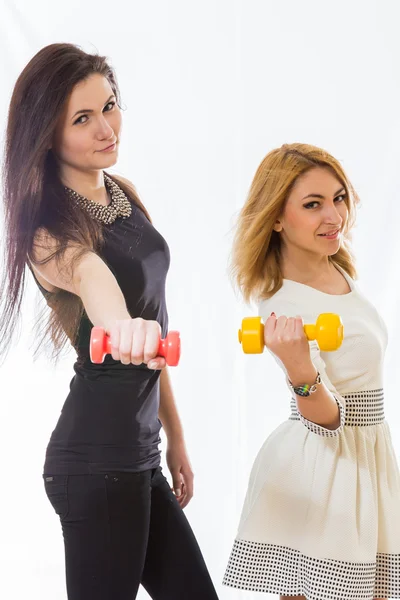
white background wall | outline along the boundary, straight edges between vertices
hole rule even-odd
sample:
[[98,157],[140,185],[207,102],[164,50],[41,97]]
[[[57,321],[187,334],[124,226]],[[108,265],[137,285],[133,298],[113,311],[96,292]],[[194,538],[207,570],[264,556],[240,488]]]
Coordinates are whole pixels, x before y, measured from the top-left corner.
[[[400,53],[395,0],[310,1],[234,0],[106,1],[0,0],[0,111],[2,132],[12,87],[21,69],[43,45],[66,40],[109,56],[116,68],[125,104],[124,136],[116,171],[133,180],[156,225],[169,242],[172,260],[167,289],[171,328],[180,329],[184,348],[180,366],[171,373],[196,478],[196,495],[186,511],[200,543],[221,599],[255,598],[259,595],[222,588],[221,581],[234,537],[252,461],[267,435],[288,415],[289,403],[282,375],[270,355],[244,357],[236,338],[241,318],[254,312],[235,297],[226,274],[232,227],[259,162],[269,150],[285,142],[299,141],[320,145],[340,159],[362,198],[355,238],[361,287],[379,308],[391,331],[386,364],[386,413],[391,425],[396,454],[400,454],[399,396],[396,343],[400,335],[399,302],[400,214],[398,165],[400,157]],[[45,448],[67,393],[75,356],[71,351],[56,368],[44,357],[33,363],[31,327],[39,295],[29,279],[20,338],[0,372],[0,457],[1,471],[0,528],[0,597],[9,600],[52,600],[65,597],[63,549],[59,523],[45,495],[41,478]]]

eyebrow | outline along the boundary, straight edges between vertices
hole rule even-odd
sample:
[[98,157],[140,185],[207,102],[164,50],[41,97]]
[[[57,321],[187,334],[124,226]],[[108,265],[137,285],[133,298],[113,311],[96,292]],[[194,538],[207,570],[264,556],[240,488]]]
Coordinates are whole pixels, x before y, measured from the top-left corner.
[[[82,110],[78,110],[71,118],[72,119],[74,119],[76,115],[83,113],[91,113],[95,112],[91,109],[80,109]],[[111,99],[115,97],[115,94],[113,94],[105,101],[103,106],[105,106]]]
[[[303,200],[307,199],[308,198],[312,198],[325,199],[324,195],[312,193],[303,198]],[[346,191],[344,187],[342,187],[334,194],[334,198],[335,197],[340,193],[344,191]]]

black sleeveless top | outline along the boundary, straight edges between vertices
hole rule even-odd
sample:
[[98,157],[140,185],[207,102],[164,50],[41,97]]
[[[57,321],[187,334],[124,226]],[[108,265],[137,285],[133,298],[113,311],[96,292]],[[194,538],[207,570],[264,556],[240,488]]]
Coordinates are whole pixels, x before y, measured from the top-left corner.
[[[75,374],[70,383],[70,390],[47,448],[44,469],[45,474],[75,474],[102,473],[112,470],[136,472],[154,468],[160,465],[159,436],[161,424],[158,418],[160,371],[149,370],[146,365],[125,365],[108,355],[102,364],[92,364],[89,354],[89,342],[92,325],[85,313],[80,323],[77,347],[77,359],[74,365]],[[99,254],[113,273],[124,295],[130,316],[159,321],[163,338],[168,333],[168,318],[165,296],[165,284],[170,262],[169,248],[165,240],[148,220],[142,210],[133,203],[130,218],[117,218],[113,224],[104,226],[104,245]],[[50,293],[37,282],[45,297]]]

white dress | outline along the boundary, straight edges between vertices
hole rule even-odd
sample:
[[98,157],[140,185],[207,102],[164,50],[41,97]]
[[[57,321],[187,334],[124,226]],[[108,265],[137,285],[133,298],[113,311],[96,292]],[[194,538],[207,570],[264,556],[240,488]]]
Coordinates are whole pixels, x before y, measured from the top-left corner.
[[[330,295],[303,284],[284,279],[283,287],[271,298],[260,303],[259,313],[265,321],[273,310],[277,315],[302,316],[305,323],[314,324],[320,313],[331,312],[341,315],[344,326],[344,342],[336,352],[320,352],[317,342],[310,342],[311,357],[325,384],[335,397],[340,409],[341,423],[337,430],[328,430],[305,419],[298,411],[296,401],[291,393],[291,415],[265,441],[254,462],[238,530],[223,581],[224,585],[246,590],[291,596],[303,595],[309,600],[372,600],[376,598],[400,598],[400,476],[389,427],[384,415],[384,396],[382,376],[384,355],[387,344],[387,330],[376,309],[362,294],[352,279],[341,269],[351,288],[351,292],[344,295]],[[286,373],[283,364],[276,359]]]

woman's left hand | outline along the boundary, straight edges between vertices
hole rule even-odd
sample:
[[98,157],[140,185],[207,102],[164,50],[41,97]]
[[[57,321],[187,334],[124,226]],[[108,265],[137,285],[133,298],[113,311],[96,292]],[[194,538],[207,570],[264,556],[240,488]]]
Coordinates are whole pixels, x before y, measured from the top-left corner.
[[172,490],[175,494],[178,501],[182,509],[186,507],[193,496],[193,488],[194,476],[187,453],[184,441],[176,441],[168,442],[166,456],[166,461],[172,476],[173,482]]

